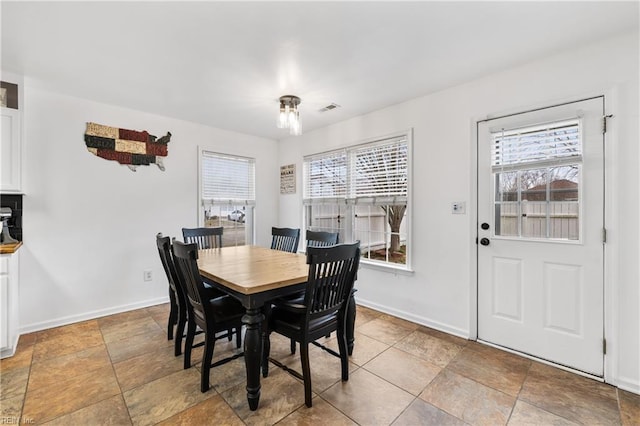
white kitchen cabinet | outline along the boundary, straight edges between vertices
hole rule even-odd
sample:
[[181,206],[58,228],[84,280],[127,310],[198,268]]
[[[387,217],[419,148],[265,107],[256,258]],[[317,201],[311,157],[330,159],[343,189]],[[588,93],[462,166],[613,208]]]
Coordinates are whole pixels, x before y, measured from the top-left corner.
[[14,355],[17,345],[19,337],[19,314],[18,310],[19,298],[19,250],[12,254],[6,254],[0,255],[0,359]]
[[20,110],[2,107],[0,115],[1,119],[0,127],[1,131],[0,158],[0,191],[7,192],[21,192],[22,188],[22,153],[21,130],[21,114]]

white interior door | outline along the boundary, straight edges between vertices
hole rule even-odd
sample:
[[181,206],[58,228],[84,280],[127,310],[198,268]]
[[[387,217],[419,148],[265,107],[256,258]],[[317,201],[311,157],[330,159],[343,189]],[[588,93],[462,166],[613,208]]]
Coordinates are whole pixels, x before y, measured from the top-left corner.
[[604,172],[603,135],[604,97],[591,99],[485,121],[478,123],[478,339],[599,376],[603,376],[603,316]]

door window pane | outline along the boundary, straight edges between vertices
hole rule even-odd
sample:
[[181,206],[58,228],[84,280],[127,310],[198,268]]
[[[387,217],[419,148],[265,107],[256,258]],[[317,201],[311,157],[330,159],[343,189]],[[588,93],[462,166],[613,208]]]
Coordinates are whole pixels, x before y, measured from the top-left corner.
[[512,171],[501,173],[494,173],[496,185],[495,214],[495,235],[538,239],[543,238],[573,240],[579,240],[580,184],[580,168],[579,164]]
[[550,216],[549,237],[552,238],[574,240],[579,240],[579,221],[580,201],[579,197],[580,169],[579,165],[571,165],[567,166],[550,168],[550,195],[549,218]]
[[517,172],[495,173],[496,188],[495,217],[495,235],[502,236],[519,236],[518,174]]

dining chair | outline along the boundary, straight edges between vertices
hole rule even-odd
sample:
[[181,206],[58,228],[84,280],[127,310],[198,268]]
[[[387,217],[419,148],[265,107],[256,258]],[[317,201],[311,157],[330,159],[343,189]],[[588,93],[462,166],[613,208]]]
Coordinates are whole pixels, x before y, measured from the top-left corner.
[[[307,230],[306,235],[307,247],[323,247],[338,244],[339,233]],[[299,293],[286,297],[287,300],[292,303],[301,303],[304,297],[305,291],[298,292]],[[291,338],[290,349],[291,354],[295,354],[296,348],[296,341]],[[328,334],[326,337],[330,337]]]
[[[172,245],[172,250],[178,279],[186,289],[187,299],[191,307],[192,321],[188,321],[188,327],[185,346],[185,368],[188,359],[190,366],[191,354],[196,325],[202,329],[205,335],[203,356],[201,367],[201,392],[206,392],[209,388],[209,377],[210,369],[226,363],[244,355],[244,353],[240,352],[212,363],[213,354],[216,340],[225,337],[234,330],[236,335],[236,345],[238,349],[241,344],[242,317],[245,313],[245,309],[240,302],[228,295],[210,298],[200,275],[197,263],[198,255],[198,248],[195,243],[187,244],[176,241]],[[224,334],[217,334],[224,331]]]
[[177,325],[175,333],[174,352],[175,356],[179,356],[182,352],[182,339],[187,316],[187,310],[185,296],[181,288],[176,287],[177,279],[174,265],[171,256],[171,247],[170,237],[163,237],[162,233],[158,233],[156,236],[157,247],[162,265],[166,275],[169,285],[170,310],[167,329],[168,340],[174,340],[174,326]]
[[185,243],[196,243],[198,248],[199,249],[222,248],[222,243],[223,227],[204,227],[200,228],[182,228],[183,239]]
[[307,247],[321,247],[333,245],[338,244],[339,237],[339,233],[337,233],[318,231],[306,230],[306,235]]
[[[311,379],[308,344],[313,344],[341,359],[341,379],[347,382],[349,374],[346,332],[346,320],[349,301],[356,277],[360,256],[359,242],[351,244],[344,244],[327,247],[309,247],[307,251],[307,262],[309,270],[304,299],[302,303],[294,303],[287,301],[274,302],[269,316],[263,354],[263,367],[270,361],[304,382],[306,407],[312,407]],[[300,351],[302,374],[269,357],[270,348],[269,335],[272,331],[296,341],[300,344]],[[325,336],[333,331],[337,331],[339,354],[315,341]],[[268,375],[268,367],[263,370],[263,375]]]
[[296,253],[298,246],[300,233],[300,229],[286,228],[282,228],[272,227],[272,238],[271,249],[273,249],[287,252]]

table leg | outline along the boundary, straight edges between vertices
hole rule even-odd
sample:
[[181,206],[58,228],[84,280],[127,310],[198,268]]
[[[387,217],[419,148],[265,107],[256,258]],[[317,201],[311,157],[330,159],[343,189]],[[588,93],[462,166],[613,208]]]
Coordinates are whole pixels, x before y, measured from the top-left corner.
[[249,404],[250,410],[255,411],[258,407],[260,396],[260,370],[262,354],[262,334],[261,323],[264,318],[260,308],[248,308],[245,315],[243,316],[242,321],[246,326],[244,345],[244,352],[247,380],[246,391],[247,389],[247,399]]
[[356,304],[353,292],[352,292],[350,297],[346,315],[346,333],[348,355],[352,355],[354,346],[354,334],[356,311]]

